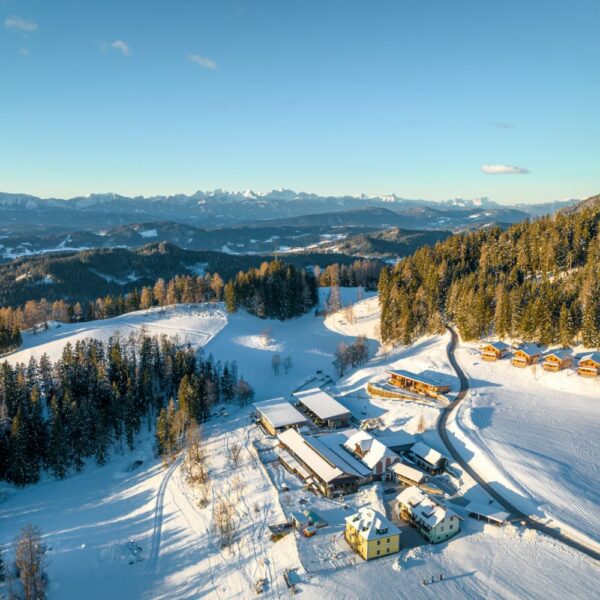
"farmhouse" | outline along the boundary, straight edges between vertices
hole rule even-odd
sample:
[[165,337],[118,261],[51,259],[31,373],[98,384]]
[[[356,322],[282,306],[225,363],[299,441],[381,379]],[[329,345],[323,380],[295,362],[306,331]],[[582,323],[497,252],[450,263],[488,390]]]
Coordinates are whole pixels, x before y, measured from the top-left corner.
[[509,346],[503,342],[499,341],[494,342],[488,342],[484,344],[481,348],[481,359],[488,361],[494,361],[498,360],[502,358],[507,354],[509,350]]
[[444,394],[450,391],[450,386],[442,383],[434,379],[420,375],[413,374],[404,370],[391,370],[387,372],[390,377],[388,382],[395,386],[403,388],[420,394],[424,394],[431,397],[436,397],[441,394]]
[[313,388],[308,390],[297,392],[293,394],[298,401],[297,406],[302,408],[316,424],[322,427],[327,427],[332,429],[347,426],[351,415],[350,411],[324,391],[319,388]]
[[[285,451],[279,454],[282,464],[292,471],[300,474],[296,465],[302,466],[303,477],[309,484],[314,483],[317,489],[327,497],[331,497],[345,493],[354,493],[358,488],[360,476],[348,463],[343,461],[327,448],[324,444],[320,443],[316,437],[304,436],[294,429],[290,428],[277,435],[279,441]],[[288,463],[288,456],[295,460]]]
[[344,448],[362,462],[376,478],[380,478],[393,463],[399,461],[399,456],[380,441],[367,432],[359,430],[354,430],[355,432],[344,442]]
[[349,545],[365,560],[370,560],[399,552],[400,548],[400,530],[385,517],[372,509],[365,507],[358,510],[358,512],[346,518],[345,538]]
[[431,448],[422,442],[418,442],[412,446],[407,455],[421,468],[431,474],[437,474],[443,472],[448,462],[447,458],[435,450]]
[[600,352],[595,352],[581,358],[578,363],[578,374],[585,377],[596,377],[600,372]]
[[398,516],[417,528],[421,535],[431,543],[438,543],[444,541],[457,534],[460,530],[460,517],[440,502],[427,495],[415,486],[407,488],[397,496],[397,506]]
[[416,486],[427,482],[428,476],[422,471],[409,465],[399,462],[398,462],[389,467],[396,481],[406,484]]
[[544,361],[543,366],[544,370],[554,372],[562,370],[571,366],[572,364],[572,357],[570,351],[567,349],[561,349],[546,355]]
[[522,368],[537,363],[541,356],[541,352],[539,348],[532,344],[521,344],[515,351],[511,362],[514,366]]
[[298,427],[308,423],[307,418],[282,397],[255,403],[254,406],[258,414],[261,423],[268,432],[274,436],[278,433],[292,427]]

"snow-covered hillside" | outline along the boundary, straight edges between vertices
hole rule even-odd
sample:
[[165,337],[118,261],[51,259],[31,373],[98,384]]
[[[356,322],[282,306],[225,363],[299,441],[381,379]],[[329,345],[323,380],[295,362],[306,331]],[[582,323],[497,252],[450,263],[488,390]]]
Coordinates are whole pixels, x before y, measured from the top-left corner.
[[579,377],[572,369],[556,372],[545,372],[541,366],[519,369],[512,366],[508,358],[494,363],[482,361],[473,345],[465,345],[457,351],[457,359],[471,379],[471,393],[461,408],[454,431],[466,444],[465,452],[486,472],[491,480],[508,489],[513,502],[526,512],[576,529],[600,542],[600,469],[599,465],[600,449],[600,380]]
[[[165,470],[152,454],[152,433],[144,430],[133,453],[115,453],[103,468],[90,464],[83,472],[60,481],[47,478],[31,488],[0,487],[0,543],[6,550],[23,524],[39,524],[48,545],[49,600],[124,598],[257,598],[253,587],[259,578],[268,581],[261,598],[289,597],[283,574],[291,568],[297,574],[299,597],[309,599],[418,598],[589,598],[598,577],[596,562],[540,534],[513,524],[500,529],[465,518],[460,535],[442,544],[403,549],[400,554],[364,564],[349,551],[340,533],[344,516],[360,505],[387,508],[385,485],[373,485],[339,503],[305,493],[296,479],[268,459],[272,442],[251,422],[251,407],[220,406],[202,431],[213,485],[211,498],[232,497],[236,508],[239,536],[231,551],[219,548],[212,526],[211,507],[199,508],[197,498],[185,482],[179,461]],[[356,415],[377,419],[385,427],[416,433],[420,419],[425,423],[424,441],[444,453],[445,449],[434,428],[441,407],[434,404],[368,398],[365,385],[391,367],[434,372],[456,391],[459,384],[445,354],[449,336],[426,336],[409,347],[381,350],[377,342],[379,311],[377,297],[367,297],[349,313],[343,311],[324,319],[310,314],[285,322],[261,320],[241,312],[228,316],[219,305],[174,307],[161,311],[142,311],[110,320],[53,328],[36,336],[26,334],[25,347],[8,359],[21,362],[45,352],[56,358],[65,343],[93,335],[106,339],[118,331],[124,334],[146,327],[149,333],[176,334],[220,360],[237,360],[240,372],[255,387],[257,400],[290,393],[302,385],[323,385]],[[531,493],[565,508],[560,489],[576,490],[577,477],[565,468],[572,462],[579,471],[589,458],[586,485],[598,487],[597,468],[600,451],[590,432],[599,415],[590,411],[589,424],[584,423],[582,409],[564,411],[562,390],[527,385],[511,374],[484,375],[469,349],[462,349],[458,357],[475,382],[472,405],[466,405],[459,421],[476,426],[479,445],[495,432],[502,440],[508,467],[529,477],[528,461],[537,460],[539,488],[532,485]],[[281,521],[306,500],[328,519],[330,527],[309,540],[294,532],[274,544],[267,526]],[[338,342],[351,342],[358,335],[367,335],[373,356],[368,363],[336,381],[331,363]],[[486,494],[461,472],[450,484],[469,500],[487,501]],[[270,360],[277,353],[294,361],[289,373],[273,374]],[[237,440],[243,447],[240,467],[235,470],[227,460],[226,448]],[[569,427],[582,429],[580,447],[566,436]],[[424,587],[423,580],[444,572],[444,580]],[[356,290],[342,290],[344,303],[356,301]],[[536,426],[523,416],[530,405],[535,406]],[[541,477],[542,470],[551,471],[557,492]],[[529,395],[518,401],[513,398],[523,386]],[[584,511],[598,511],[589,497]],[[561,439],[560,453],[549,453]],[[509,438],[506,430],[514,427],[517,432]],[[556,458],[564,467],[554,469]],[[592,399],[578,396],[581,403]]]

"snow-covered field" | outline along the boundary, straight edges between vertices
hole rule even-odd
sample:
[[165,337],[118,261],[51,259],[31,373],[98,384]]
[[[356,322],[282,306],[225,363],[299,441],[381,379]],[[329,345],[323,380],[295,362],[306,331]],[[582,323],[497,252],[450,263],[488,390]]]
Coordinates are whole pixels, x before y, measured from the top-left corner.
[[[405,549],[398,555],[365,564],[350,553],[340,536],[344,515],[365,503],[383,509],[384,486],[376,484],[347,499],[348,506],[307,494],[293,477],[269,461],[269,452],[257,453],[256,444],[265,449],[270,441],[250,422],[251,407],[229,407],[205,425],[202,432],[214,485],[211,495],[234,498],[239,535],[231,551],[220,549],[213,531],[211,508],[199,508],[196,493],[186,484],[179,463],[165,470],[152,455],[152,435],[144,431],[134,453],[115,454],[105,467],[90,467],[59,482],[51,479],[21,490],[5,485],[0,488],[0,543],[6,548],[24,523],[40,525],[48,545],[49,599],[110,598],[255,598],[256,579],[268,580],[262,598],[289,597],[283,573],[292,568],[298,576],[298,596],[309,599],[416,598],[590,598],[598,577],[598,563],[544,536],[513,525],[500,529],[465,518],[462,534],[444,544]],[[343,311],[324,320],[311,314],[286,322],[264,321],[242,313],[227,315],[219,305],[178,307],[157,311],[142,311],[106,321],[64,326],[25,338],[25,347],[8,358],[12,361],[27,361],[30,355],[57,357],[65,343],[93,335],[106,339],[118,331],[125,335],[144,327],[151,333],[174,334],[222,360],[237,360],[240,372],[255,387],[257,400],[290,393],[302,385],[324,385],[357,415],[378,419],[383,426],[416,432],[421,416],[426,424],[423,440],[444,452],[434,427],[440,408],[434,404],[369,399],[364,389],[371,378],[382,377],[388,367],[434,372],[457,390],[458,382],[446,358],[447,335],[422,338],[409,347],[385,351],[377,347],[378,299],[371,297],[356,305],[351,323]],[[564,410],[564,392],[556,388],[526,386],[513,374],[484,374],[469,348],[459,350],[458,358],[475,381],[473,398],[459,417],[474,451],[485,457],[487,445],[507,470],[518,474],[513,487],[527,479],[530,496],[537,498],[538,506],[569,507],[563,489],[587,497],[572,513],[573,521],[585,516],[591,529],[599,506],[590,491],[598,488],[598,440],[591,435],[599,414],[578,405],[594,400],[575,389],[568,412]],[[280,522],[307,500],[331,525],[308,540],[293,532],[275,544],[266,525]],[[337,382],[331,364],[338,342],[351,342],[359,333],[368,336],[373,359]],[[485,493],[463,474],[452,484],[470,499],[485,501]],[[270,362],[274,353],[292,357],[293,365],[288,374],[273,375]],[[234,440],[243,444],[242,465],[236,470],[227,462],[226,449]],[[422,581],[443,572],[445,581],[423,586]],[[356,290],[342,290],[345,303],[356,300]],[[527,396],[518,400],[520,386],[527,389]]]
[[465,453],[501,489],[525,512],[579,531],[579,535],[588,535],[600,544],[600,380],[581,378],[571,369],[555,373],[544,371],[540,365],[523,369],[514,368],[508,359],[490,363],[481,360],[474,345],[463,345],[457,352],[457,359],[471,380],[471,393],[461,407],[453,430],[465,445]]

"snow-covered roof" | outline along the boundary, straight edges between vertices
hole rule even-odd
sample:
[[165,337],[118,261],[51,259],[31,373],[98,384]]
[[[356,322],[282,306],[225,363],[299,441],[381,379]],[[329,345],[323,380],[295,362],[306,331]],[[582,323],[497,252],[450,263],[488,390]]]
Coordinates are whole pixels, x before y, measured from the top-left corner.
[[394,431],[388,430],[389,431],[373,432],[376,438],[380,440],[382,443],[391,448],[397,446],[406,446],[414,444],[416,441],[414,436],[404,430],[398,430]]
[[435,379],[421,375],[417,375],[401,369],[397,369],[393,370],[388,370],[387,373],[391,375],[395,375],[409,379],[425,385],[436,386],[442,386],[447,385]]
[[599,365],[600,365],[600,352],[593,352],[593,353],[583,356],[580,360],[579,358],[579,362],[591,360],[592,361]]
[[432,465],[437,465],[444,457],[441,453],[431,448],[422,442],[418,442],[411,447],[410,451],[415,455]]
[[[324,455],[328,456],[340,467],[345,471],[363,477],[367,477],[371,475],[371,470],[344,447],[344,444],[350,435],[359,430],[353,429],[350,429],[342,431],[334,432],[310,438],[310,443],[318,447]],[[327,453],[333,453],[334,457]]]
[[360,536],[367,540],[372,540],[393,535],[399,535],[400,531],[396,526],[380,513],[368,507],[364,507],[359,509],[356,513],[345,518],[346,523],[350,523],[357,531]]
[[558,349],[547,354],[545,358],[554,357],[558,359],[559,360],[563,360],[571,357],[571,351],[568,349]]
[[509,350],[509,345],[501,341],[490,341],[484,343],[483,348],[490,346],[499,351]]
[[288,429],[277,436],[281,443],[291,451],[315,473],[324,481],[328,483],[338,478],[347,474],[330,459],[326,458],[313,447],[306,438],[305,438],[294,429]]
[[447,517],[454,516],[459,516],[439,502],[430,497],[415,486],[410,486],[404,490],[396,497],[399,504],[408,507],[413,516],[416,517],[430,527],[435,527]]
[[302,424],[307,422],[306,417],[300,413],[297,409],[281,397],[254,403],[254,406],[261,415],[270,422],[275,429],[297,424]]
[[520,344],[516,352],[520,351],[530,357],[538,355],[541,353],[541,349],[537,345],[533,344]]
[[467,506],[468,511],[470,512],[498,522],[503,523],[510,520],[511,514],[500,509],[492,504],[482,504],[471,501]]
[[333,398],[328,394],[319,388],[313,388],[311,389],[298,392],[293,394],[298,400],[302,404],[321,419],[325,420],[337,417],[350,416],[350,411],[340,403]]
[[372,470],[377,464],[377,463],[388,458],[395,460],[399,459],[398,455],[391,450],[380,441],[367,432],[360,430],[356,430],[356,432],[345,441],[344,446],[349,452],[357,454],[357,447],[359,451],[358,455],[361,461]]
[[427,475],[420,470],[414,467],[405,464],[400,462],[398,462],[393,465],[389,468],[397,475],[403,477],[409,480],[414,482],[419,483],[426,479]]

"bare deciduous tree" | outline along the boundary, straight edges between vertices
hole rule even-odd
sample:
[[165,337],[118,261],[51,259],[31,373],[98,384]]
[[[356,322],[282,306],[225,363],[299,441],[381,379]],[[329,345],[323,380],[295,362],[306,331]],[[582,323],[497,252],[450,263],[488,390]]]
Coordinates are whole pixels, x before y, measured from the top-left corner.
[[42,600],[46,599],[45,588],[44,565],[45,546],[42,543],[40,529],[33,525],[27,525],[22,528],[19,536],[15,540],[15,562],[23,590],[24,600]]
[[293,364],[292,357],[288,355],[284,358],[283,362],[283,366],[285,374],[288,374],[289,370],[292,368]]
[[199,499],[198,503],[199,507],[203,508],[207,506],[210,502],[212,487],[212,483],[209,479],[201,483],[199,487]]
[[277,353],[273,355],[272,360],[272,365],[273,373],[278,376],[281,365],[281,355]]
[[243,450],[243,446],[238,442],[234,442],[227,445],[227,454],[228,460],[231,466],[237,468],[241,462],[241,458]]
[[233,543],[235,536],[235,510],[231,501],[226,497],[220,497],[213,508],[213,523],[222,547],[228,547]]

